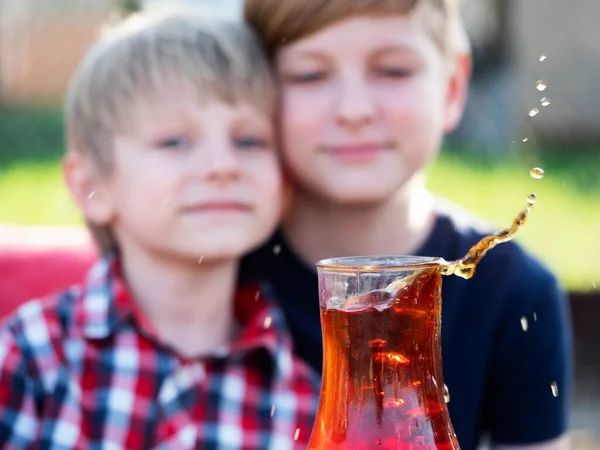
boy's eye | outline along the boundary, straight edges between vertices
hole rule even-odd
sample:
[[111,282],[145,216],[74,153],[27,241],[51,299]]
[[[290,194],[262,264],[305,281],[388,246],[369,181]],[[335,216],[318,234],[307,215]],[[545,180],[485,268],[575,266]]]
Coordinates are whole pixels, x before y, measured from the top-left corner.
[[320,81],[326,78],[327,73],[320,71],[311,71],[313,72],[308,72],[293,74],[288,75],[286,78],[290,81],[294,83],[311,83],[315,82]]
[[172,136],[159,140],[157,144],[158,148],[173,149],[180,149],[189,148],[191,145],[191,139],[181,136]]
[[262,149],[268,147],[269,143],[266,139],[255,137],[240,137],[235,140],[235,144],[236,148],[243,149]]
[[405,78],[411,76],[414,72],[410,69],[405,68],[389,66],[390,67],[381,67],[377,69],[378,74],[385,77],[394,78]]

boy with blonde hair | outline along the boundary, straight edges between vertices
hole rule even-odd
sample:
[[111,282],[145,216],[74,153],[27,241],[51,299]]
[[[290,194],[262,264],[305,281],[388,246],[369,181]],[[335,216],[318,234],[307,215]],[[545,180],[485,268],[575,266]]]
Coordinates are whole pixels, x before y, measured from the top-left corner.
[[63,170],[70,190],[103,248],[103,255],[81,284],[50,297],[25,304],[0,327],[0,447],[5,448],[174,448],[281,449],[306,448],[318,395],[318,380],[308,366],[292,357],[290,339],[281,313],[271,300],[268,287],[257,280],[238,286],[236,278],[239,257],[262,243],[276,227],[281,201],[281,182],[272,126],[274,99],[272,76],[255,37],[244,25],[198,17],[188,11],[136,15],[105,34],[89,52],[72,81],[67,104],[68,147]]
[[[291,204],[281,226],[269,243],[246,259],[242,274],[258,274],[271,280],[293,334],[296,352],[318,370],[322,362],[317,280],[313,262],[325,258],[362,255],[423,255],[455,260],[465,255],[469,248],[492,229],[482,229],[474,216],[436,197],[426,189],[423,172],[437,156],[445,133],[452,131],[460,121],[466,97],[471,65],[468,43],[460,19],[459,0],[246,0],[246,17],[261,38],[276,71],[281,90],[280,131],[283,163],[293,186]],[[565,438],[570,389],[571,361],[570,327],[565,299],[553,275],[518,245],[510,242],[491,251],[481,263],[473,279],[444,278],[442,343],[444,362],[444,376],[452,399],[448,407],[462,450],[475,450],[483,434],[490,435],[493,445],[500,448],[562,449],[568,446]]]

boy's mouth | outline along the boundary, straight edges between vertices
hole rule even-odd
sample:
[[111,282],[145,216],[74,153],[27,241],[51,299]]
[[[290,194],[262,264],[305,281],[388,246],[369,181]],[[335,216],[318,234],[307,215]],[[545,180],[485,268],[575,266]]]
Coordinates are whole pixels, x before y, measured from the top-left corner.
[[391,146],[387,144],[365,143],[363,144],[345,145],[325,147],[324,149],[324,153],[328,154],[344,162],[351,163],[360,163],[367,162],[375,158],[382,153],[391,150]]
[[184,208],[186,212],[191,213],[247,213],[252,211],[252,206],[248,203],[232,200],[224,200],[222,201],[211,201],[194,204]]

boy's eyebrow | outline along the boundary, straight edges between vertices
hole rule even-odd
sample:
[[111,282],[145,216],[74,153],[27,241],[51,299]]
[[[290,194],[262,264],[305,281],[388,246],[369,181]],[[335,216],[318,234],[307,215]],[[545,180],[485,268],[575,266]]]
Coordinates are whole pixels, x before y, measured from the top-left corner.
[[[313,58],[313,59],[326,60],[327,58],[325,54],[326,52],[311,49],[307,49],[305,50],[295,50],[293,51],[294,57],[300,57],[308,59]],[[287,58],[284,57],[283,60],[285,61]]]
[[388,53],[401,53],[414,55],[417,54],[413,46],[407,44],[401,43],[391,44],[380,47],[374,52],[373,51],[373,56],[379,56],[384,55]]

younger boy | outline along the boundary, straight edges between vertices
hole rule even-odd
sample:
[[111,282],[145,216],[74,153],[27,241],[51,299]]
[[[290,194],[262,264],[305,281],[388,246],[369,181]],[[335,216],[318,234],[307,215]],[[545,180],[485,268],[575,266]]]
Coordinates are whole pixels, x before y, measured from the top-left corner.
[[271,304],[267,287],[254,283],[236,286],[238,258],[264,241],[273,230],[279,217],[281,183],[272,128],[274,93],[269,69],[252,33],[242,25],[195,17],[187,13],[137,15],[109,32],[91,49],[74,78],[67,101],[68,149],[63,170],[71,193],[102,245],[104,254],[81,284],[46,299],[28,302],[0,328],[0,447],[5,448],[178,448],[279,449],[305,448],[311,429],[319,389],[313,371],[293,357],[282,314]]

